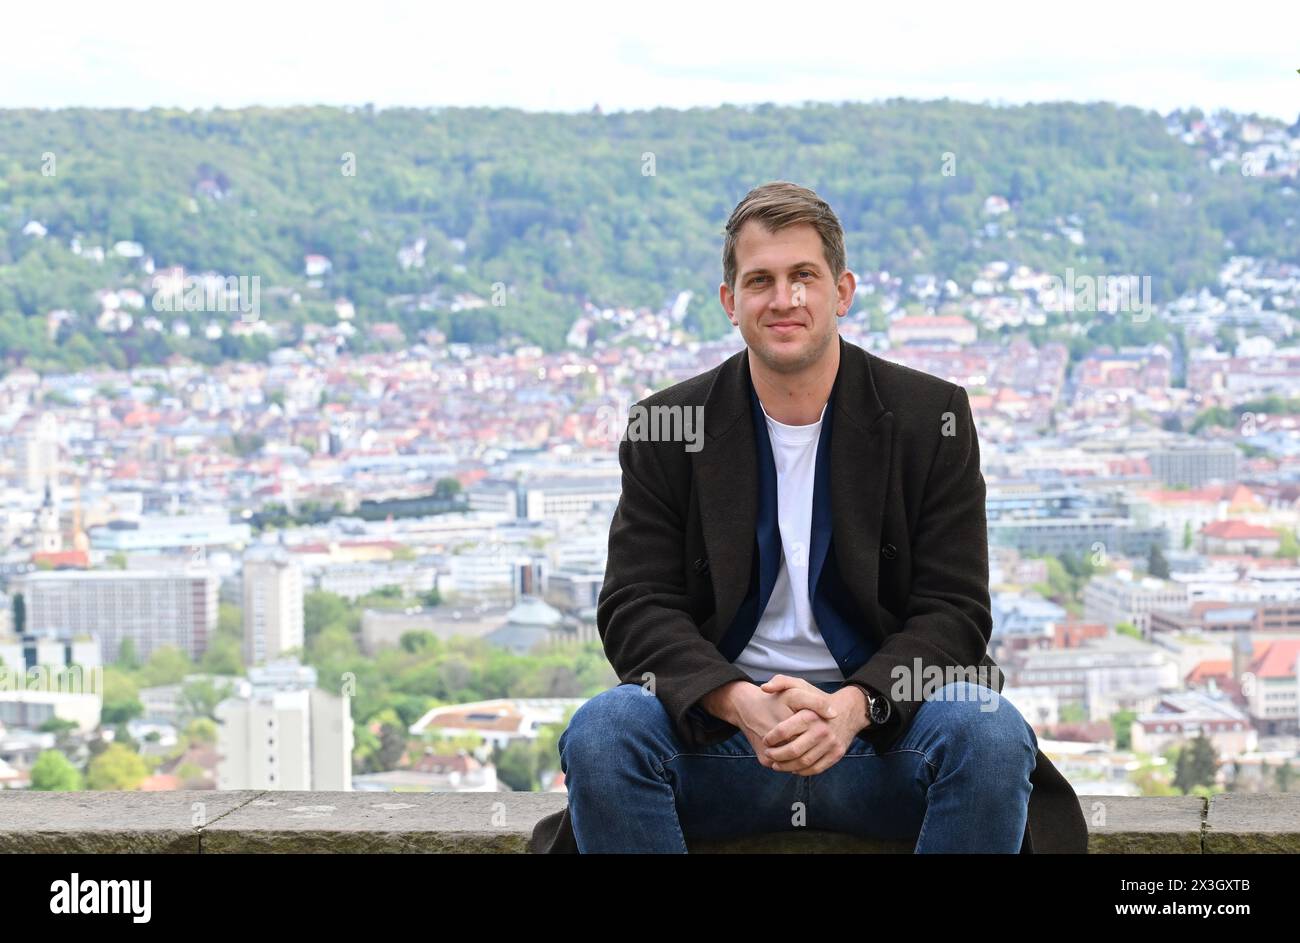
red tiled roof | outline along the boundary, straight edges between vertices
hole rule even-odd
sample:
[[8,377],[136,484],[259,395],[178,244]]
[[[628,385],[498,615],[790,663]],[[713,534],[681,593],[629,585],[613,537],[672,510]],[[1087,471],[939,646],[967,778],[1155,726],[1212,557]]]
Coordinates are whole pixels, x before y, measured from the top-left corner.
[[89,567],[89,560],[88,555],[85,551],[73,549],[56,552],[37,552],[32,554],[32,563],[37,564],[45,563],[55,568],[64,567],[71,567],[84,569]]
[[1197,664],[1187,676],[1185,680],[1187,684],[1203,683],[1212,678],[1217,679],[1231,675],[1232,669],[1230,660],[1205,660]]
[[140,783],[139,790],[148,792],[157,791],[172,791],[181,789],[183,782],[179,776],[164,773],[160,773],[149,776]]
[[1224,539],[1278,539],[1278,532],[1271,528],[1250,524],[1244,521],[1236,520],[1227,520],[1207,523],[1200,532],[1206,536]]
[[1252,664],[1252,673],[1259,678],[1296,678],[1296,659],[1300,652],[1300,640],[1277,640],[1267,644],[1267,647],[1262,656],[1257,658]]

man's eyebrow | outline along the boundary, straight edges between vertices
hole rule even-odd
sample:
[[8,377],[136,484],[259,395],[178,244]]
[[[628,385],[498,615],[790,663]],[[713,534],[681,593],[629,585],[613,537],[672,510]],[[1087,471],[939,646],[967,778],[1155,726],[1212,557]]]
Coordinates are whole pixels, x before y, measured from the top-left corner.
[[[810,261],[803,261],[792,264],[787,270],[808,269],[820,272],[821,268],[817,263]],[[752,274],[770,274],[770,270],[762,267],[757,267],[744,271],[746,277]]]

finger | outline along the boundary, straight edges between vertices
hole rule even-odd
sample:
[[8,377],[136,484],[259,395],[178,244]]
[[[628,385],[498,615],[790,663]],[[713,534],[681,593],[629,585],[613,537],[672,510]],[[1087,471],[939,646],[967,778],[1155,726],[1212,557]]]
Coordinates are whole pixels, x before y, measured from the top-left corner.
[[831,751],[818,762],[812,769],[808,770],[805,774],[810,776],[817,775],[826,771],[834,766],[843,755],[836,755],[836,751]]
[[814,750],[823,751],[823,738],[827,732],[819,727],[807,731],[791,742],[769,750],[769,754],[776,763],[775,768],[782,771],[792,771],[803,767],[805,755]]
[[796,686],[797,682],[794,678],[778,674],[774,676],[759,687],[770,693]]
[[796,711],[803,709],[808,709],[815,712],[824,719],[832,719],[839,715],[828,694],[819,690],[797,689],[790,689],[782,697],[782,702]]
[[[809,749],[809,769],[807,773],[811,778],[839,762],[842,752],[834,737],[829,737],[825,746],[821,749]],[[840,756],[836,756],[838,752]]]
[[825,743],[810,749],[803,759],[806,761],[804,771],[804,775],[814,775],[827,767],[825,760],[836,753],[837,745],[834,736],[828,736]]
[[812,724],[821,719],[814,710],[800,709],[790,717],[782,721],[764,736],[764,743],[769,747],[775,747],[788,742],[808,728]]
[[831,743],[823,748],[814,748],[809,750],[807,755],[800,760],[808,760],[804,767],[797,771],[800,775],[811,776],[824,771],[840,759],[836,755],[836,746],[832,737]]

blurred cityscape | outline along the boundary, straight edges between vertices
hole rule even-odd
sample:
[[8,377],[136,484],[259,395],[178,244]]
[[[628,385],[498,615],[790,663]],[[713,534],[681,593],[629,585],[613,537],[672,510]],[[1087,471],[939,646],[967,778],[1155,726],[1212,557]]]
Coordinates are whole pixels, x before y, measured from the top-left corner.
[[[574,708],[617,680],[602,655],[594,616],[620,478],[616,447],[632,402],[713,367],[743,347],[739,334],[704,341],[683,324],[692,294],[683,288],[660,308],[587,306],[576,314],[563,351],[509,342],[457,343],[432,326],[410,344],[394,323],[357,324],[351,300],[335,298],[335,320],[282,339],[273,319],[211,316],[206,334],[261,333],[272,346],[264,361],[177,362],[62,374],[13,367],[0,378],[0,786],[17,789],[563,790],[554,742]],[[1070,276],[992,257],[973,280],[858,270],[858,301],[839,327],[847,342],[967,387],[978,426],[988,498],[994,655],[1008,678],[1005,694],[1035,727],[1041,746],[1082,795],[1288,790],[1300,741],[1300,347],[1293,336],[1300,303],[1300,264],[1232,254],[1216,280],[1169,302],[1133,307],[1104,285],[1082,316]],[[1300,134],[1245,126],[1251,156],[1210,146],[1208,161],[1254,161],[1257,173],[1294,179],[1300,164]],[[96,324],[106,331],[189,331],[159,316],[142,288],[104,287]],[[1159,343],[1078,344],[1098,317],[1162,327]],[[984,194],[984,229],[993,238],[1009,205],[1004,194]],[[1055,237],[1083,246],[1092,234],[1066,215]],[[1174,131],[1213,146],[1215,126],[1208,119]],[[305,254],[304,277],[327,274],[329,258]],[[150,247],[118,244],[107,251],[144,261]],[[41,220],[27,220],[20,238],[51,239]],[[413,265],[425,247],[413,242],[395,264]],[[453,299],[464,310],[489,304],[472,292]],[[46,321],[54,332],[71,314],[52,309]],[[352,349],[359,331],[384,349]],[[1065,324],[1065,338],[1037,329]]]

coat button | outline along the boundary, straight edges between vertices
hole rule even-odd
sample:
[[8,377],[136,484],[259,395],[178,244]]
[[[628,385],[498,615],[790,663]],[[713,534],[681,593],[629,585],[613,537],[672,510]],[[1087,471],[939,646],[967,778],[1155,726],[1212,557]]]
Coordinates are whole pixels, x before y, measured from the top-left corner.
[[695,561],[693,565],[694,571],[698,574],[702,573],[709,569],[709,564],[708,560],[704,558],[700,558]]
[[894,559],[897,555],[897,548],[891,543],[887,543],[882,547],[881,552],[886,559]]

